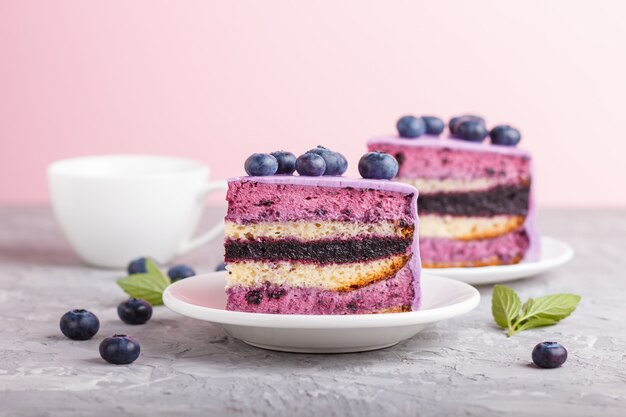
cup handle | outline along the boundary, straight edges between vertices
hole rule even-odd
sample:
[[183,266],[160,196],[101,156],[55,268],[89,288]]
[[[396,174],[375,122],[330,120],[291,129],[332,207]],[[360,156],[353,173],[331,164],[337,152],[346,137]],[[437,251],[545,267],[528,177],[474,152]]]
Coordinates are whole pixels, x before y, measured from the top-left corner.
[[[222,220],[206,232],[199,236],[182,243],[177,253],[177,256],[186,254],[196,249],[212,240],[224,231],[224,220]],[[222,190],[227,190],[228,188],[227,182],[225,180],[221,181],[217,181],[206,184],[206,185],[200,193],[198,198],[202,202],[207,196],[215,191]]]

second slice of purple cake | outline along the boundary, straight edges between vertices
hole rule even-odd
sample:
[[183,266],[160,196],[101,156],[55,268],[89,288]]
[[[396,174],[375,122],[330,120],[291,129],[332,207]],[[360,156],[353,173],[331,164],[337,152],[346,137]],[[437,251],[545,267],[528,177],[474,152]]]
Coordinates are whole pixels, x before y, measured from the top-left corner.
[[342,177],[313,177],[273,176],[269,177],[242,177],[229,180],[228,211],[226,218],[225,258],[229,272],[227,280],[227,309],[246,312],[292,314],[354,314],[399,312],[417,309],[420,304],[420,263],[418,245],[417,193],[414,187],[384,180],[347,179]]

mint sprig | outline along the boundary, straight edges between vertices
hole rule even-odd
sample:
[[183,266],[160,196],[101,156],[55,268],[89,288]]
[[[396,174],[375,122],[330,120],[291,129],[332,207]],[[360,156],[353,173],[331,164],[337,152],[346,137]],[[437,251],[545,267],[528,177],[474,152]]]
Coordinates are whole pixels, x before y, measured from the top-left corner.
[[502,328],[507,330],[507,338],[522,331],[534,328],[552,325],[569,316],[576,308],[580,301],[581,297],[577,295],[564,293],[545,296],[534,299],[529,299],[522,305],[520,298],[514,290],[506,286],[500,285],[496,285],[492,297],[492,312],[495,322]]
[[162,295],[164,290],[171,284],[171,280],[166,276],[152,260],[146,259],[146,273],[133,274],[117,280],[117,284],[131,297],[145,300],[154,306],[163,304]]

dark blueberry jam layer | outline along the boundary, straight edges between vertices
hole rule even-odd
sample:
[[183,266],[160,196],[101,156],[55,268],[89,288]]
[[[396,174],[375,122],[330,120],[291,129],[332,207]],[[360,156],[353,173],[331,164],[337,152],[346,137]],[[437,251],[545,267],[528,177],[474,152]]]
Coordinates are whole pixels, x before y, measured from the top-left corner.
[[384,258],[389,256],[405,254],[412,242],[412,238],[404,238],[381,237],[377,238],[368,238],[349,240],[324,240],[305,242],[293,239],[278,240],[242,241],[225,241],[225,262],[229,262],[245,260],[292,261],[304,261],[322,263],[343,263],[360,262]]
[[418,197],[418,210],[420,214],[432,213],[441,214],[476,216],[487,216],[503,214],[526,216],[529,208],[530,184],[519,185],[499,186],[483,191],[423,194]]

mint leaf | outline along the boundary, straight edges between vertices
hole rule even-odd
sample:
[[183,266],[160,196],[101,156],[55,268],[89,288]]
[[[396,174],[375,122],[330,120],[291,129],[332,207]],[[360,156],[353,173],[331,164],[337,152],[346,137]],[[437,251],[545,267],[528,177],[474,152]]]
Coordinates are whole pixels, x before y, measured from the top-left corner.
[[511,335],[528,329],[546,326],[553,325],[559,322],[553,319],[547,318],[538,317],[534,317],[527,320],[522,324],[520,324],[516,328]]
[[502,328],[512,330],[516,320],[517,320],[522,303],[519,297],[514,290],[508,287],[500,285],[495,285],[492,300],[492,314],[497,324]]
[[534,328],[552,325],[569,316],[576,308],[580,301],[581,297],[574,294],[557,294],[545,296],[534,299],[530,298],[522,306],[520,300],[515,291],[506,286],[496,285],[494,289],[492,300],[492,313],[497,324],[501,327],[508,330],[506,335],[511,336],[522,331]]
[[162,297],[163,292],[171,283],[170,279],[163,273],[153,261],[148,259],[146,262],[146,273],[138,274],[133,274],[118,280],[117,284],[131,297],[145,300],[154,306],[163,304]]
[[565,294],[558,294],[550,295],[538,298],[532,301],[532,305],[528,307],[527,311],[523,311],[519,321],[521,321],[535,316],[543,318],[549,318],[558,321],[568,317],[577,307],[581,297],[577,295],[564,293]]

